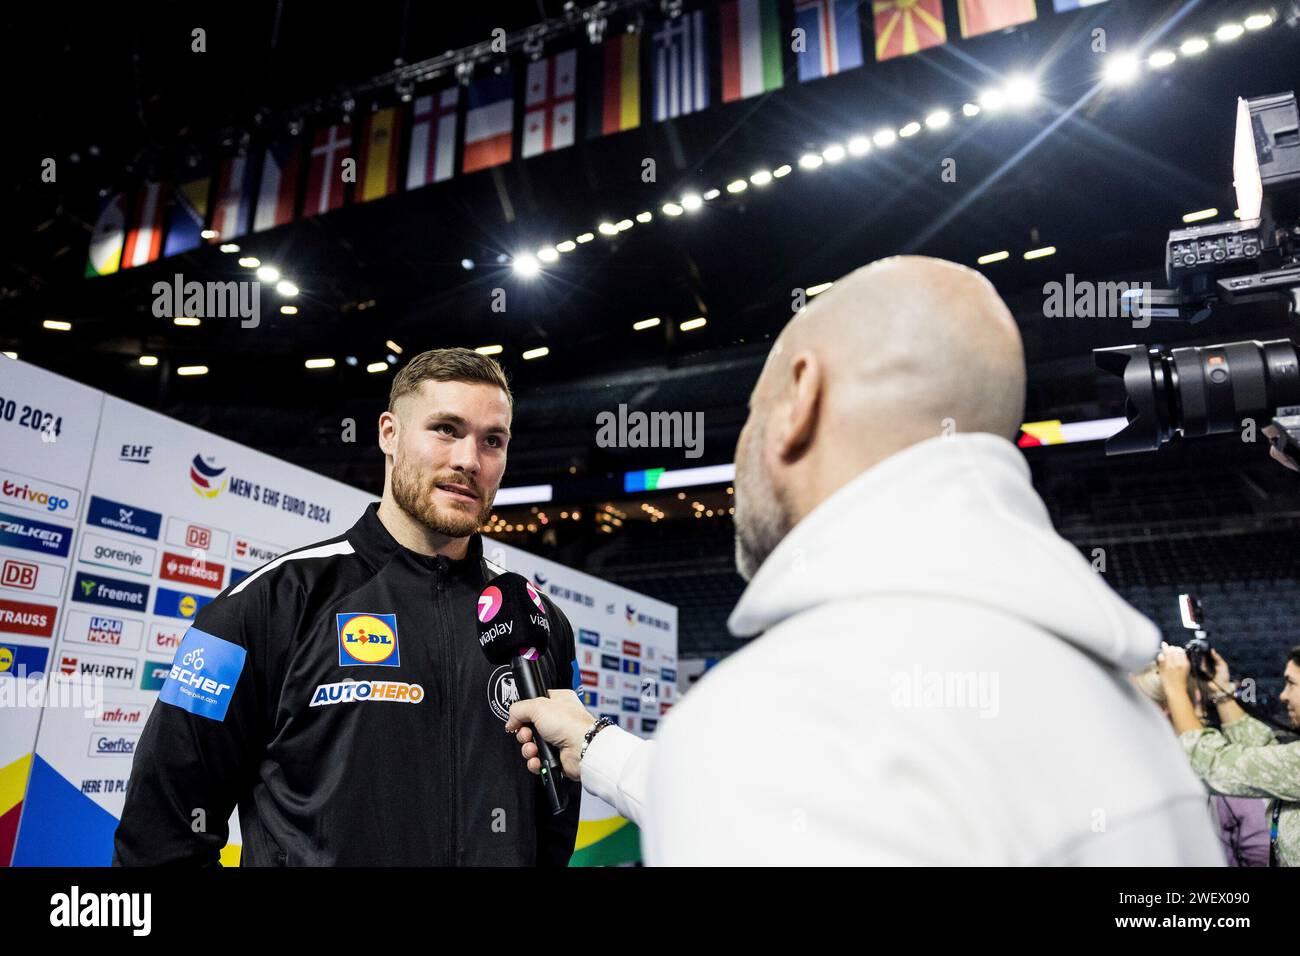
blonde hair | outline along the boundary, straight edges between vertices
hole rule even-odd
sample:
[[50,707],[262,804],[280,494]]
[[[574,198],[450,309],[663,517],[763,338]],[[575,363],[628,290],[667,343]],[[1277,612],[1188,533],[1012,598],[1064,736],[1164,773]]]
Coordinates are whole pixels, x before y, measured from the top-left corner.
[[504,391],[513,411],[513,399],[505,373],[497,361],[487,356],[465,348],[445,348],[425,351],[413,357],[394,379],[390,391],[389,411],[393,411],[397,400],[404,395],[418,392],[421,383],[427,380],[479,383],[497,386]]
[[1159,675],[1156,663],[1152,662],[1140,672],[1131,675],[1132,681],[1142,694],[1163,708],[1168,706],[1168,698],[1164,687]]

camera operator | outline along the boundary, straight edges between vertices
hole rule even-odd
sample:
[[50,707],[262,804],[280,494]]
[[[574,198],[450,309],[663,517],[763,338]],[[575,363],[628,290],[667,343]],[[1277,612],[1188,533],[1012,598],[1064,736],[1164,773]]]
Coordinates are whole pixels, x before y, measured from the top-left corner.
[[[1168,703],[1170,719],[1191,762],[1192,769],[1214,791],[1228,796],[1269,797],[1270,851],[1271,865],[1300,866],[1300,741],[1281,745],[1270,727],[1246,713],[1234,698],[1236,687],[1230,680],[1229,666],[1219,653],[1210,651],[1215,674],[1208,680],[1209,702],[1216,706],[1222,729],[1205,726],[1193,703],[1188,687],[1192,668],[1185,649],[1163,643],[1156,663]],[[1292,725],[1300,728],[1300,645],[1290,650],[1284,672],[1285,687],[1282,694]]]

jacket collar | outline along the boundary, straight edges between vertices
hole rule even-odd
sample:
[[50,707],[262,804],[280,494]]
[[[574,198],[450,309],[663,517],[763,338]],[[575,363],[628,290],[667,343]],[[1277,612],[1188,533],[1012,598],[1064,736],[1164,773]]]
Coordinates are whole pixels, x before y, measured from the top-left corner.
[[442,555],[425,555],[407,548],[393,537],[378,516],[379,501],[374,501],[368,505],[360,518],[347,533],[346,537],[357,553],[378,570],[399,555],[430,572],[437,570],[457,576],[472,574],[479,577],[483,576],[482,537],[477,531],[470,535],[466,557],[457,561]]

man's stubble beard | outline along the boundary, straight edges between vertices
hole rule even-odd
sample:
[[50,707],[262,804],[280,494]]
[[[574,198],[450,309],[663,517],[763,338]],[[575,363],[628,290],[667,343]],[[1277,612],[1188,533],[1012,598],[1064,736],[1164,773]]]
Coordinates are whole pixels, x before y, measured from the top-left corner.
[[754,435],[747,450],[747,468],[736,476],[735,548],[737,571],[746,581],[750,580],[791,528],[792,510],[782,494],[774,485],[764,463],[762,435],[765,423],[755,423]]
[[391,482],[393,500],[399,508],[434,532],[452,538],[463,538],[470,535],[486,522],[492,511],[492,501],[476,483],[470,485],[483,496],[477,516],[438,507],[434,497],[436,485],[442,483],[471,484],[466,477],[456,474],[448,476],[426,475],[398,458],[394,463]]

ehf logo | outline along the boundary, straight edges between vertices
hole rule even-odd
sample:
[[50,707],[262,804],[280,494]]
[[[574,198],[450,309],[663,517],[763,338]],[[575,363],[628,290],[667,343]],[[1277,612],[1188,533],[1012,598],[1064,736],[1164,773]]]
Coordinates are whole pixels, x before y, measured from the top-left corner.
[[503,601],[501,591],[495,586],[488,586],[480,595],[478,599],[478,619],[480,623],[489,623],[501,609]]
[[336,614],[339,642],[339,666],[373,665],[397,667],[400,663],[400,657],[395,613],[350,612]]
[[198,495],[211,499],[214,498],[224,490],[228,482],[228,476],[222,477],[226,471],[226,467],[218,467],[214,464],[215,458],[211,456],[206,460],[200,455],[196,454],[190,464],[190,479],[192,487]]
[[546,576],[539,572],[535,572],[533,576],[535,582],[538,587],[544,587],[547,582]]

